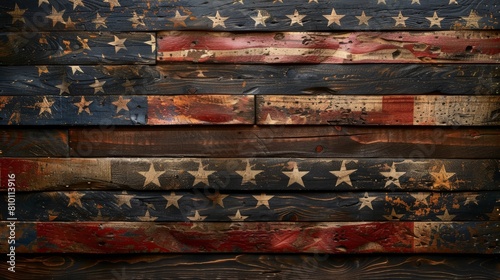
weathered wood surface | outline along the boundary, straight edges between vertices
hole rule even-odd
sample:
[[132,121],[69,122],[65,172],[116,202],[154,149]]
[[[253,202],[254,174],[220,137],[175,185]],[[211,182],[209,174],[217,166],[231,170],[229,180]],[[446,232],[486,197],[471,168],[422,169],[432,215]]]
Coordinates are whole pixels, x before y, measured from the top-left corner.
[[[117,190],[154,190],[191,191],[196,188],[212,192],[216,190],[225,191],[280,191],[280,195],[285,191],[369,191],[392,190],[419,191],[496,191],[500,182],[499,160],[435,159],[343,159],[321,158],[316,159],[286,158],[189,158],[182,159],[165,158],[0,158],[0,174],[15,174],[18,192],[32,191]],[[0,190],[7,190],[7,176],[1,178]]]
[[265,94],[269,95],[290,94],[332,94],[365,95],[370,94],[401,95],[406,94],[487,95],[500,94],[500,66],[485,64],[439,64],[435,65],[421,64],[406,65],[402,64],[380,64],[362,65],[354,64],[284,65],[234,65],[177,63],[153,66],[145,65],[100,65],[96,66],[82,65],[71,66],[55,65],[29,66],[0,66],[0,94],[5,95],[59,95],[65,81],[68,85],[64,94],[93,95],[95,90],[88,86],[96,81],[107,81],[99,95],[121,95],[125,93],[136,95],[176,95],[199,94]]
[[500,154],[500,131],[496,128],[417,127],[403,130],[399,127],[352,127],[330,126],[262,126],[258,127],[240,126],[226,127],[222,125],[212,127],[197,127],[195,131],[190,127],[169,127],[168,129],[151,127],[142,127],[140,131],[132,128],[109,127],[75,128],[70,128],[70,155],[80,157],[106,157],[119,156],[142,157],[174,156],[189,157],[334,157],[403,158],[410,159],[433,158],[488,158]]
[[[465,254],[469,253],[498,254],[500,250],[497,239],[500,232],[500,222],[376,222],[316,223],[269,222],[265,223],[253,222],[226,222],[212,223],[198,222],[176,223],[132,222],[16,222],[16,253],[99,253],[103,254],[120,253],[208,253],[212,252],[229,253],[333,253],[450,253]],[[1,253],[7,253],[7,242],[1,242],[0,249]],[[3,240],[7,239],[8,230],[2,230],[0,236]],[[8,222],[0,222],[2,228],[7,229]],[[202,216],[194,220],[203,220]]]
[[372,95],[362,96],[334,95],[306,96],[272,96],[264,95],[257,97],[257,124],[272,125],[280,124],[309,125],[325,124],[336,125],[424,125],[458,126],[462,125],[471,126],[498,126],[500,122],[500,97],[494,96],[465,96],[423,95],[376,96]]
[[405,29],[417,30],[448,29],[500,29],[499,19],[500,15],[494,0],[481,1],[477,0],[451,1],[445,0],[428,2],[416,0],[409,1],[373,0],[369,1],[357,0],[338,0],[334,2],[297,0],[255,1],[234,0],[214,1],[189,0],[173,1],[118,0],[112,1],[97,0],[52,2],[44,0],[28,2],[24,1],[5,0],[0,7],[0,12],[4,15],[0,23],[0,28],[11,30],[109,30],[120,31],[143,30],[230,30],[234,31],[273,30],[365,30],[369,29],[382,30]]
[[[226,95],[204,95],[166,96],[105,96],[93,95],[91,96],[0,96],[0,125],[6,125],[10,124],[15,125],[141,125],[180,124],[254,124],[255,120],[254,96]],[[105,82],[96,80],[88,86],[93,88],[96,93],[104,91],[103,87]]]
[[364,32],[342,33],[323,33],[287,32],[247,33],[170,31],[158,33],[158,54],[157,58],[159,62],[179,62],[184,61],[218,63],[500,63],[500,35],[498,31],[482,31],[478,32],[466,31],[418,32]]
[[[36,221],[40,222],[55,221],[123,221],[188,222],[193,221],[216,222],[273,222],[277,221],[304,222],[346,222],[369,221],[471,221],[500,220],[500,203],[496,203],[500,198],[500,191],[478,192],[362,192],[297,193],[293,192],[267,193],[224,193],[207,189],[202,191],[152,192],[88,191],[42,192],[25,192],[16,194],[16,203],[23,206],[16,210],[15,215],[18,221]],[[3,221],[10,217],[6,206],[0,212],[0,217]],[[0,199],[7,206],[8,193],[2,193]]]
[[[0,261],[0,278],[12,280],[42,277],[53,279],[151,279],[155,278],[166,279],[213,279],[217,278],[232,279],[313,279],[322,279],[326,280],[337,279],[382,280],[389,279],[458,279],[467,278],[481,280],[497,279],[500,257],[488,255],[397,255],[333,255],[311,254],[175,254],[111,255],[90,255],[60,254],[42,255],[32,254],[16,256],[16,273],[7,273],[7,261]],[[6,259],[3,254],[0,258]]]
[[0,33],[0,65],[22,65],[67,64],[71,65],[86,64],[154,64],[156,59],[156,37],[155,33],[141,33],[137,32],[127,33],[91,32],[64,32],[36,33],[29,32],[25,33]]
[[68,130],[49,128],[33,128],[33,127],[21,129],[1,127],[0,130],[0,157],[65,157],[69,156],[69,145]]

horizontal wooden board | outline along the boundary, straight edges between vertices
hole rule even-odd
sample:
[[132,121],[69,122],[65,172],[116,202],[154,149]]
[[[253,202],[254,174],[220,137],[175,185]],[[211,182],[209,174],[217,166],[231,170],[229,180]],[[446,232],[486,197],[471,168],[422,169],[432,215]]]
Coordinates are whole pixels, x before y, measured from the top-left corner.
[[[43,277],[53,279],[151,279],[156,278],[195,279],[214,279],[218,277],[226,279],[255,279],[257,274],[259,279],[320,279],[324,280],[339,279],[376,280],[395,279],[458,279],[468,277],[479,280],[495,279],[498,274],[498,265],[500,265],[500,257],[489,255],[438,255],[432,254],[400,255],[396,254],[383,256],[378,254],[364,255],[285,254],[143,254],[115,255],[53,254],[48,255],[32,254],[16,256],[16,274],[7,271],[8,261],[0,261],[0,278],[11,279]],[[4,254],[0,258],[6,259]]]
[[[161,191],[155,192],[85,191],[43,192],[30,192],[16,193],[17,208],[14,214],[18,221],[131,221],[184,222],[196,221],[213,222],[273,222],[277,221],[326,222],[388,221],[471,221],[500,220],[500,195],[500,191],[478,192],[359,192],[299,193],[295,192],[261,193],[247,193],[239,192],[227,193],[207,189],[188,192],[184,191],[170,192]],[[0,218],[5,221],[10,217],[8,209],[4,207],[0,212]],[[4,192],[0,197],[6,206],[8,202],[8,194]]]
[[0,157],[68,157],[69,147],[68,142],[69,142],[67,130],[50,128],[35,128],[31,127],[22,129],[1,127],[0,130]]
[[273,95],[286,94],[345,94],[352,95],[375,94],[410,94],[479,95],[489,95],[500,94],[500,66],[485,64],[443,65],[415,64],[377,64],[363,65],[353,64],[285,65],[234,65],[177,63],[154,66],[144,65],[82,65],[70,66],[54,65],[32,66],[0,66],[0,94],[5,95],[59,95],[65,81],[68,85],[64,93],[75,95],[94,95],[94,89],[88,86],[97,80],[106,82],[100,95],[120,95],[124,93],[138,95],[233,94]]
[[[500,250],[497,239],[500,229],[500,222],[353,222],[341,223],[243,222],[223,222],[213,223],[197,222],[181,223],[123,222],[15,222],[16,236],[16,253],[91,253],[95,254],[128,253],[208,253],[212,252],[265,253],[377,253],[455,253],[464,254],[471,253],[498,254]],[[9,222],[0,222],[1,229],[0,236],[2,240],[7,240]],[[6,242],[1,242],[0,250],[3,254],[8,252]]]
[[433,158],[489,158],[500,153],[500,132],[497,128],[445,127],[417,127],[403,130],[399,127],[352,127],[330,126],[262,126],[258,127],[240,126],[225,127],[221,126],[208,127],[173,127],[166,128],[141,127],[140,131],[130,128],[112,127],[106,130],[100,127],[70,128],[70,141],[71,155],[79,157],[108,157],[112,156],[147,157],[172,156],[179,157],[334,157],[403,158],[410,159]]
[[[108,96],[93,95],[89,96],[0,96],[0,125],[7,125],[135,125],[186,124],[253,124],[255,116],[254,104],[254,96],[226,95],[204,95],[166,96]],[[94,83],[87,85],[97,93],[104,91],[105,81],[99,81],[95,78]]]
[[0,65],[22,65],[67,64],[73,65],[86,64],[154,64],[156,59],[156,33],[141,33],[137,32],[127,33],[92,32],[52,32],[48,33],[30,32],[19,32],[17,33],[0,33]]
[[288,95],[278,96],[263,95],[257,97],[257,124],[272,125],[280,124],[309,125],[325,124],[336,125],[433,125],[456,126],[464,125],[471,126],[496,126],[500,124],[500,97],[494,96],[451,96],[437,95],[413,96],[409,95],[389,96],[367,96],[331,95],[309,96]]
[[466,31],[418,32],[369,32],[335,33],[289,32],[247,33],[170,31],[158,33],[158,62],[179,62],[183,61],[221,63],[463,63],[500,63],[500,33],[496,31],[482,31],[478,32]]
[[5,0],[0,7],[0,13],[5,14],[0,22],[0,28],[14,30],[117,30],[123,31],[140,30],[173,30],[177,29],[198,30],[230,30],[234,31],[273,30],[360,30],[373,29],[378,30],[409,29],[413,30],[446,29],[500,29],[499,20],[500,15],[494,0],[430,1],[409,0],[404,2],[387,0],[338,0],[331,2],[313,0],[309,1],[293,0],[258,1],[230,0],[213,1],[189,0],[172,1],[150,0],[122,0],[108,1],[96,0],[53,2],[46,0],[27,2]]
[[[497,191],[500,183],[500,160],[434,159],[342,159],[322,158],[314,159],[290,158],[165,158],[0,158],[0,174],[15,174],[18,192],[32,191],[107,190],[154,190],[191,191],[195,189],[229,191],[347,191],[355,190],[366,191],[395,190],[416,191]],[[3,176],[0,182],[0,191],[7,191],[8,177]]]

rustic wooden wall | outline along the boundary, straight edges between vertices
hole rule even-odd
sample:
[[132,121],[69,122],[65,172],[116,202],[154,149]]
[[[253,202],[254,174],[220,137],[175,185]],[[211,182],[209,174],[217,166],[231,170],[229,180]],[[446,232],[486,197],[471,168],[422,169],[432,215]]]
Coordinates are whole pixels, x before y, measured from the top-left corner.
[[[3,0],[0,8],[0,279],[46,279],[150,279],[167,278],[226,279],[497,279],[500,272],[500,11],[496,0],[206,0]],[[10,252],[15,250],[15,274],[11,269]],[[15,209],[9,206],[15,196]]]

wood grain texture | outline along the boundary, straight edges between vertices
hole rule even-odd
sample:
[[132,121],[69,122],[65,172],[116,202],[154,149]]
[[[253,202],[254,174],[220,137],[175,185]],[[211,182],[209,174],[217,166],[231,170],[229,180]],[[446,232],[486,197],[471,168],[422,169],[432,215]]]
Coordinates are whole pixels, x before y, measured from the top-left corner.
[[355,64],[283,65],[232,65],[177,63],[153,66],[147,65],[74,65],[6,66],[0,67],[0,94],[5,95],[59,95],[64,82],[69,84],[65,93],[83,95],[94,95],[94,89],[88,86],[97,80],[106,82],[100,95],[121,95],[125,93],[135,95],[177,95],[200,94],[250,94],[254,95],[305,94],[309,95],[328,94],[365,95],[371,94],[398,95],[414,94],[473,95],[491,95],[500,94],[500,66],[485,64],[438,64],[434,65],[422,64],[381,64],[359,65]]
[[69,145],[68,131],[63,129],[37,128],[29,128],[20,129],[0,127],[0,157],[68,157]]
[[392,96],[359,96],[337,95],[305,96],[271,96],[266,95],[257,97],[257,123],[266,125],[287,124],[315,125],[319,124],[342,125],[425,125],[458,126],[462,125],[473,126],[496,126],[500,124],[500,97],[494,96],[446,96],[440,95],[412,96],[408,95]]
[[500,36],[498,31],[483,31],[479,32],[463,31],[423,32],[383,32],[323,33],[286,32],[281,33],[269,32],[265,33],[191,32],[170,31],[158,33],[158,62],[177,62],[184,61],[218,63],[393,63],[500,63]]
[[257,127],[237,126],[233,127],[216,126],[212,127],[199,127],[195,130],[189,127],[170,127],[166,129],[161,128],[143,127],[140,131],[130,128],[112,127],[105,129],[99,127],[89,128],[70,128],[70,147],[72,156],[87,157],[111,157],[115,156],[144,157],[152,156],[195,157],[332,157],[405,158],[410,159],[433,158],[489,158],[500,153],[500,131],[495,128],[457,128],[447,127],[439,128],[421,127],[402,130],[398,127],[364,127],[314,126],[301,127],[293,126],[265,126]]
[[[168,252],[175,253],[207,253],[211,252],[230,253],[330,253],[334,254],[359,253],[467,253],[498,254],[500,249],[496,240],[500,230],[500,222],[382,222],[310,223],[272,222],[264,223],[252,222],[233,223],[222,222],[216,223],[194,222],[185,223],[119,222],[15,222],[16,232],[20,237],[16,242],[16,253],[84,253],[103,254]],[[0,243],[0,252],[7,253],[7,243]],[[0,236],[5,241],[8,231],[2,229]],[[8,222],[0,222],[2,228],[7,229]]]
[[[500,182],[499,161],[494,159],[484,160],[458,159],[381,159],[285,158],[147,158],[0,158],[0,173],[5,174],[15,174],[18,192],[34,191],[139,190],[143,191],[151,190],[192,191],[196,189],[212,192],[216,190],[225,191],[269,191],[273,192],[300,191],[375,191],[496,191]],[[7,177],[2,177],[0,187],[4,192],[7,188]],[[291,177],[296,166],[299,177]]]
[[67,64],[73,65],[84,64],[154,64],[156,59],[156,38],[154,33],[136,33],[82,32],[75,32],[71,33],[65,32],[35,33],[29,32],[25,33],[0,33],[0,65],[22,65]]
[[[41,192],[25,192],[16,194],[16,204],[23,205],[16,212],[17,221],[57,222],[96,221],[124,221],[186,222],[199,220],[205,222],[274,222],[278,221],[301,222],[342,222],[375,221],[469,221],[500,220],[498,213],[500,209],[500,191],[478,192],[369,192],[361,193],[344,192],[314,193],[310,192],[302,193],[293,192],[253,193],[233,192],[227,193],[205,189],[200,191],[156,192],[87,191]],[[9,216],[6,206],[0,212],[0,217],[4,220]],[[2,193],[0,199],[7,206],[8,197],[7,193]]]
[[500,257],[488,255],[437,255],[433,254],[399,255],[333,255],[311,254],[161,254],[97,255],[54,254],[50,255],[31,254],[16,257],[16,273],[7,273],[7,265],[5,261],[0,262],[0,276],[6,279],[13,279],[39,277],[50,277],[50,279],[90,279],[137,279],[168,278],[182,279],[186,278],[213,279],[218,277],[228,279],[256,279],[281,279],[285,278],[306,279],[361,279],[366,280],[378,279],[456,279],[469,278],[481,280],[496,279]]
[[[11,30],[109,30],[123,31],[144,30],[220,30],[243,31],[266,30],[302,30],[365,30],[369,29],[382,30],[407,29],[416,30],[463,29],[499,29],[499,13],[494,0],[466,0],[458,2],[440,1],[414,1],[410,2],[388,1],[338,0],[333,3],[317,1],[305,1],[297,0],[265,2],[259,1],[225,0],[216,2],[196,0],[165,1],[155,0],[125,0],[115,1],[89,0],[76,4],[68,1],[45,4],[48,2],[23,2],[12,0],[5,0],[0,7],[0,12],[5,15],[0,22],[0,28]],[[304,16],[300,21],[291,21],[295,11]],[[338,21],[328,18],[334,8],[338,16]],[[210,19],[215,17],[217,12],[222,18],[217,23]],[[395,21],[400,11],[405,18],[403,21]],[[14,11],[17,3],[21,14],[8,14]],[[433,11],[437,11],[438,19],[433,20]],[[96,13],[101,17],[101,21],[96,21]],[[60,15],[56,20],[52,20],[53,15]],[[367,17],[363,22],[362,11]]]

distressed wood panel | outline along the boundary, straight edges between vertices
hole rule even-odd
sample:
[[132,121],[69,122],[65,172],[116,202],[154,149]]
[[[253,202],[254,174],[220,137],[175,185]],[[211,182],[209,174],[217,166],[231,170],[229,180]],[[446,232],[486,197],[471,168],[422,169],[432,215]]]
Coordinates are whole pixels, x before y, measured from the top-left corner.
[[158,33],[158,62],[178,62],[183,61],[219,63],[500,63],[500,35],[498,31],[483,31],[479,32],[463,31],[423,32],[367,32],[339,33],[269,32],[265,33],[191,32],[172,31]]
[[[485,64],[466,64],[462,65],[450,64],[439,65],[419,64],[380,64],[360,65],[356,64],[282,65],[234,65],[177,63],[154,66],[144,65],[80,65],[70,66],[54,65],[32,66],[0,66],[0,94],[5,95],[60,95],[63,88],[67,90],[63,93],[82,95],[93,95],[95,90],[88,85],[95,83],[95,79],[106,82],[100,95],[120,95],[124,93],[136,95],[176,95],[199,94],[266,94],[270,95],[281,94],[347,94],[351,95],[376,94],[434,94],[438,93],[446,95],[491,95],[500,93],[500,66]],[[67,87],[60,88],[66,83]]]
[[68,64],[72,65],[85,64],[154,64],[156,59],[156,38],[154,33],[140,33],[136,32],[126,33],[93,32],[77,32],[23,33],[0,33],[0,65],[21,65]]
[[[190,253],[228,252],[251,253],[345,253],[467,253],[499,254],[497,237],[500,231],[500,223],[496,222],[379,222],[313,223],[270,222],[266,223],[250,222],[243,223],[225,222],[214,223],[196,222],[182,223],[124,222],[16,222],[15,227],[19,236],[16,253],[147,253],[155,252]],[[0,246],[1,253],[7,253],[7,245],[4,241]],[[8,230],[2,230],[0,236],[3,240],[7,239]],[[0,222],[2,228],[7,229],[8,222]]]
[[332,255],[310,254],[173,254],[85,255],[58,254],[44,255],[32,254],[17,256],[16,261],[17,273],[7,273],[7,261],[0,262],[0,276],[6,279],[12,279],[40,277],[49,277],[53,279],[89,279],[131,279],[172,278],[181,279],[185,278],[208,279],[222,278],[227,279],[253,279],[257,274],[260,279],[304,279],[309,278],[329,280],[333,278],[340,279],[380,280],[385,279],[459,279],[464,277],[481,280],[493,279],[497,277],[500,260],[499,256],[483,255],[388,255]]
[[273,30],[366,30],[423,29],[500,29],[499,13],[494,0],[481,1],[477,0],[449,1],[426,1],[356,0],[352,1],[340,0],[333,2],[291,0],[287,1],[248,1],[238,0],[210,1],[192,0],[170,1],[121,0],[111,1],[94,0],[54,2],[45,1],[33,2],[5,0],[0,7],[0,12],[4,15],[0,23],[0,28],[12,30],[116,30],[124,31],[139,30],[230,30],[234,31]]
[[65,157],[69,156],[68,131],[63,129],[31,128],[18,129],[1,127],[0,130],[0,157]]
[[[134,125],[183,124],[253,124],[255,115],[253,96],[194,95],[170,97],[160,96],[95,96],[0,96],[0,124],[5,125],[11,124],[16,125]],[[103,91],[105,81],[99,81],[95,79],[94,83],[90,85],[96,93]]]
[[[411,191],[496,191],[500,182],[499,160],[435,159],[340,159],[324,158],[312,159],[290,158],[192,158],[186,159],[162,158],[0,158],[0,174],[15,174],[18,192],[30,191],[107,190],[168,190],[177,191],[199,189],[207,190],[234,191],[346,191],[402,190]],[[0,190],[7,190],[7,177],[3,177],[0,186]]]
[[[310,193],[283,192],[277,193],[225,193],[206,189],[202,191],[186,192],[131,192],[109,191],[24,192],[16,194],[16,203],[25,206],[17,208],[15,215],[18,221],[123,221],[188,222],[193,221],[216,222],[273,222],[277,221],[306,222],[403,221],[471,221],[500,220],[500,196],[500,191],[476,192],[362,192],[356,193],[348,192]],[[0,216],[4,221],[9,215],[6,206],[0,212]],[[7,205],[8,194],[4,192],[0,198]]]
[[476,126],[495,126],[500,124],[500,97],[494,96],[451,96],[437,95],[415,96],[408,95],[392,96],[357,96],[337,95],[305,96],[271,96],[265,95],[257,97],[257,123],[266,125],[281,124],[299,124],[363,125],[428,125],[457,126],[461,125]]
[[332,157],[405,158],[410,159],[433,158],[489,158],[500,153],[500,131],[495,128],[486,128],[418,127],[403,130],[398,127],[351,127],[329,126],[264,126],[258,127],[236,126],[231,127],[216,126],[212,127],[199,127],[195,130],[189,127],[171,127],[167,129],[147,127],[142,127],[140,131],[130,128],[113,127],[109,129],[95,128],[70,128],[70,147],[72,156],[87,157],[125,156],[136,157],[150,156],[215,157]]

